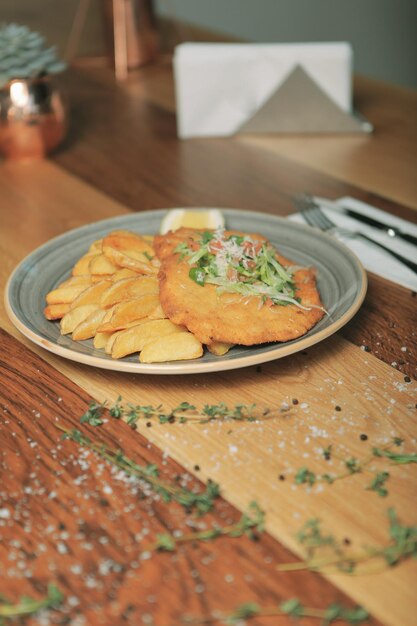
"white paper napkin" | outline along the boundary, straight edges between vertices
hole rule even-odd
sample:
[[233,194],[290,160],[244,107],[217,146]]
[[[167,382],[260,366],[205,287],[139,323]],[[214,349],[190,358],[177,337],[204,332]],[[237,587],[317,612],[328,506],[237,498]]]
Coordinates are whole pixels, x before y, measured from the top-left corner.
[[[417,292],[417,275],[410,269],[378,247],[359,239],[342,239],[343,243],[351,249],[359,258],[366,269],[385,278]],[[360,231],[405,257],[417,263],[417,246],[398,238],[391,238],[386,233],[336,211],[327,209],[322,206],[323,211],[336,224],[352,230]],[[353,210],[399,228],[409,234],[417,236],[417,224],[405,220],[350,197],[344,197],[337,200],[336,204]],[[299,213],[291,215],[289,219],[305,224],[304,220]],[[315,198],[318,204],[320,199]]]
[[321,90],[344,112],[351,113],[352,95],[351,77],[352,71],[352,50],[350,44],[343,42],[320,43],[261,44],[207,43],[183,43],[176,47],[174,57],[174,72],[177,107],[178,133],[181,138],[201,136],[228,136],[233,134],[258,111],[281,86],[296,67],[301,67]]

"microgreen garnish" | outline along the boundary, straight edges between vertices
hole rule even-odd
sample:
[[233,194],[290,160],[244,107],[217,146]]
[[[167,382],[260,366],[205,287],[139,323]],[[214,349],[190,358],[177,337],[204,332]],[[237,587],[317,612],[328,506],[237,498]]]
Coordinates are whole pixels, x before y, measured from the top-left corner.
[[201,286],[208,284],[217,285],[219,293],[235,293],[245,296],[252,296],[259,297],[261,305],[285,305],[292,304],[304,309],[310,306],[303,306],[297,298],[293,275],[289,268],[285,268],[278,260],[275,249],[265,241],[252,238],[248,235],[226,235],[223,228],[212,232],[208,231],[203,232],[198,240],[179,244],[175,250],[180,256],[180,261],[186,257],[190,267],[189,278]]
[[180,544],[188,543],[196,541],[211,541],[219,537],[226,537],[237,538],[246,535],[251,538],[254,538],[256,532],[261,533],[264,529],[264,513],[256,502],[251,502],[249,506],[248,512],[243,514],[238,522],[223,527],[216,525],[210,528],[190,533],[173,535],[169,533],[159,534],[155,543],[147,549],[151,551],[157,550],[162,551],[175,551]]
[[164,480],[160,479],[158,469],[154,464],[140,465],[128,457],[120,450],[111,449],[102,442],[94,442],[87,436],[77,429],[68,430],[56,424],[59,430],[63,431],[62,439],[68,439],[82,446],[92,450],[99,456],[120,469],[128,476],[135,477],[144,481],[166,502],[175,501],[188,511],[195,510],[200,514],[204,514],[213,508],[214,501],[220,494],[219,485],[209,479],[205,491],[197,493]]
[[276,409],[265,408],[261,409],[255,404],[238,404],[234,406],[229,406],[222,402],[218,404],[206,404],[200,409],[185,400],[169,410],[161,405],[135,405],[130,403],[124,404],[120,395],[114,404],[108,407],[106,402],[101,404],[92,402],[87,412],[81,417],[80,422],[95,426],[103,424],[103,412],[108,409],[108,414],[115,419],[124,419],[131,428],[136,429],[139,422],[143,421],[149,424],[153,420],[161,424],[174,423],[179,423],[183,424],[188,422],[204,424],[215,421],[242,421],[253,422],[271,419],[289,411],[289,407],[285,405]]
[[247,602],[238,606],[230,613],[219,614],[214,617],[202,618],[185,618],[183,621],[184,625],[191,626],[196,626],[208,624],[222,623],[227,626],[241,625],[245,619],[246,620],[257,617],[269,617],[288,616],[298,621],[304,618],[314,618],[320,621],[321,626],[329,626],[335,622],[342,621],[353,626],[358,626],[369,620],[368,612],[361,606],[349,608],[337,603],[333,603],[323,609],[307,607],[302,604],[298,598],[291,598],[282,602],[276,606],[263,607],[255,602]]
[[389,465],[401,465],[417,463],[417,453],[401,453],[394,450],[394,447],[398,447],[403,445],[404,441],[398,437],[394,437],[390,443],[383,447],[374,447],[369,455],[362,460],[351,457],[344,459],[338,456],[334,453],[333,446],[329,446],[324,449],[322,454],[325,460],[329,460],[335,458],[341,460],[346,470],[337,474],[332,474],[328,473],[318,474],[314,472],[306,466],[299,468],[296,472],[294,480],[296,484],[305,484],[311,487],[315,484],[321,482],[331,484],[342,479],[345,479],[355,474],[366,472],[371,473],[372,477],[371,481],[366,487],[367,490],[373,491],[381,497],[385,497],[389,494],[386,484],[390,477],[390,473],[386,470],[380,471],[369,467],[372,462],[378,459],[387,459],[390,461]]
[[11,620],[17,618],[35,614],[42,610],[46,610],[56,608],[62,603],[64,597],[60,590],[53,584],[48,584],[47,596],[40,600],[36,600],[28,596],[22,596],[17,603],[14,604],[3,597],[0,598],[0,626],[6,625],[6,620]]
[[360,552],[354,553],[343,543],[330,534],[323,533],[318,519],[309,519],[297,534],[298,541],[306,549],[306,557],[304,561],[279,565],[278,570],[283,571],[294,571],[307,569],[318,571],[330,569],[349,574],[359,573],[364,574],[374,573],[360,566],[365,563],[382,561],[382,567],[391,567],[411,557],[417,558],[417,526],[406,526],[400,523],[395,509],[391,508],[388,511],[389,525],[389,542],[384,546],[374,546],[365,548]]

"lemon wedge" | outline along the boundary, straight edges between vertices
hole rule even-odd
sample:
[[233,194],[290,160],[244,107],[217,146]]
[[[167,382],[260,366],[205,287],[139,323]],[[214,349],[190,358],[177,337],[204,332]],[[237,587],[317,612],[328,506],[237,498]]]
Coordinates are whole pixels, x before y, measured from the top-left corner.
[[224,217],[219,209],[173,209],[169,211],[161,222],[160,233],[164,234],[171,230],[174,231],[181,227],[195,228],[200,229],[214,229],[224,226]]

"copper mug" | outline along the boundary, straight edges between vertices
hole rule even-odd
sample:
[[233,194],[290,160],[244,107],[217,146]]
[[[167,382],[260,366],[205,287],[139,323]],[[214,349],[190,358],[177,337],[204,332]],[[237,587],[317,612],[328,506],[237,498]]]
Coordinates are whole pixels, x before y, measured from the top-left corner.
[[11,159],[40,158],[45,156],[57,147],[64,138],[67,127],[66,109],[60,93],[47,76],[31,79],[18,79],[12,80],[0,89],[0,150],[4,156]]

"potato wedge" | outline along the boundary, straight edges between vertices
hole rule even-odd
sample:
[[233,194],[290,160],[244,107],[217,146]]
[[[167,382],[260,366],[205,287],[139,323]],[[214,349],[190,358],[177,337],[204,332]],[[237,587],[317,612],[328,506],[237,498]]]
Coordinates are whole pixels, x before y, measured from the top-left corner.
[[60,319],[69,311],[70,305],[69,303],[58,303],[56,304],[51,304],[45,307],[44,312],[45,317],[49,320],[56,320]]
[[96,309],[89,314],[88,317],[78,324],[75,328],[72,334],[72,339],[75,341],[80,341],[84,340],[89,339],[95,336],[97,329],[102,323],[104,318],[106,314],[106,311],[102,309]]
[[72,276],[72,275],[68,278],[59,284],[57,288],[65,287],[74,285],[83,284],[87,287],[91,282],[91,278],[90,274],[80,274],[82,275]]
[[92,284],[100,282],[104,280],[107,280],[113,282],[112,280],[113,276],[112,274],[91,274],[91,282]]
[[99,253],[87,253],[78,260],[75,264],[72,270],[72,275],[75,276],[90,274],[91,273],[89,267],[91,261],[99,255]]
[[82,291],[72,303],[70,308],[75,308],[84,305],[91,304],[95,304],[99,305],[102,297],[105,292],[112,284],[112,282],[108,280],[103,280],[93,284]]
[[116,271],[111,277],[114,282],[126,278],[133,278],[138,276],[138,273],[131,269],[127,268],[121,268]]
[[225,343],[219,342],[214,342],[212,343],[207,345],[208,350],[213,354],[216,356],[222,356],[226,354],[233,346],[234,344]]
[[153,257],[154,252],[149,258],[143,253],[135,250],[122,251],[108,246],[106,248],[103,244],[103,252],[110,262],[118,266],[135,270],[138,274],[155,275],[158,273],[160,264],[159,260]]
[[133,251],[147,254],[152,257],[156,255],[151,244],[142,236],[127,230],[119,230],[117,231],[113,231],[103,238],[102,245],[103,252],[108,248],[110,248],[124,252]]
[[[107,341],[104,348],[106,353],[110,355],[112,351],[113,345],[117,338],[121,333],[125,332],[126,328],[121,330],[115,331],[112,333],[107,333]],[[133,328],[145,323],[148,321],[146,317],[144,319],[130,324],[127,329]]]
[[117,271],[118,267],[113,263],[103,254],[97,254],[99,255],[94,255],[89,264],[89,273],[96,275],[109,275],[113,274]]
[[[51,304],[72,303],[91,283],[90,278],[83,277],[83,281],[77,279],[81,277],[74,277],[66,281],[50,292],[46,296],[46,300],[47,304]],[[70,281],[74,280],[74,282]]]
[[172,333],[187,332],[185,327],[177,325],[165,318],[160,320],[152,320],[126,330],[115,333],[117,335],[111,345],[111,355],[113,359],[118,359],[135,352],[140,352],[144,347],[148,343]]
[[161,306],[160,302],[158,302],[158,303],[153,311],[148,316],[150,320],[154,320],[167,319],[167,317]]
[[92,312],[99,307],[95,304],[86,304],[70,310],[62,317],[60,330],[63,335],[72,333],[78,325],[88,317]]
[[[97,328],[96,331],[93,342],[95,349],[104,349],[109,338],[114,331],[108,332],[99,332]],[[115,307],[105,310],[105,314],[100,325],[109,321],[114,311]]]
[[104,349],[110,337],[110,336],[115,333],[96,332],[93,341],[94,348],[99,349]]
[[113,283],[103,294],[101,298],[100,304],[104,309],[120,302],[129,300],[149,294],[159,294],[159,289],[157,277],[139,276],[136,273],[136,278],[125,278]]
[[203,347],[200,341],[192,334],[188,332],[175,333],[162,337],[158,340],[147,343],[139,355],[139,360],[143,363],[149,363],[195,359],[201,357],[203,353]]
[[109,321],[101,325],[98,329],[99,332],[108,332],[125,329],[131,324],[144,318],[154,311],[159,303],[159,299],[158,295],[153,294],[150,294],[116,305],[111,317]]
[[88,253],[101,253],[102,251],[102,239],[98,239],[91,244],[89,248]]

